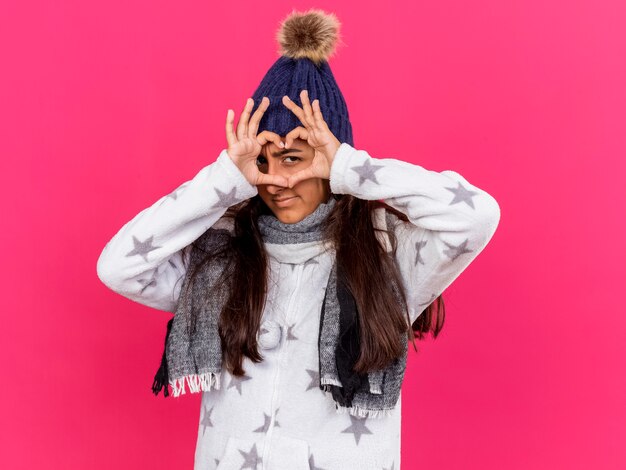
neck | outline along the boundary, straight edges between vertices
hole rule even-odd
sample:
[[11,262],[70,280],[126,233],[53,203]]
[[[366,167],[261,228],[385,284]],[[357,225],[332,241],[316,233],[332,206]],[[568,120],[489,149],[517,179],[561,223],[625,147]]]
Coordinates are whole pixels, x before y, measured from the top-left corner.
[[281,244],[287,244],[302,243],[321,240],[323,237],[323,224],[326,219],[335,206],[336,202],[334,198],[330,197],[326,202],[319,204],[317,208],[310,214],[300,221],[292,224],[284,223],[277,219],[275,215],[263,214],[258,217],[258,225],[263,239],[266,243]]

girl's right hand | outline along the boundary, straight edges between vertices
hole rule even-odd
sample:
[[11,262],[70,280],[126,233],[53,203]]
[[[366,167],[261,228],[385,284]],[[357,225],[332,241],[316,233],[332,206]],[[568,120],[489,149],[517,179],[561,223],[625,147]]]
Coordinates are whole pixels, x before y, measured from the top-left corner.
[[[248,119],[251,111],[254,105],[254,101],[250,98],[248,99],[237,126],[237,130],[236,135],[233,128],[234,116],[234,111],[228,108],[226,123],[226,136],[228,143],[227,153],[248,181],[253,185],[270,184],[287,187],[289,183],[285,177],[278,175],[271,175],[260,172],[257,165],[257,158],[262,150],[262,146],[256,135],[260,121],[270,102],[268,97],[263,97],[261,103],[248,123]],[[277,145],[284,147],[284,145],[280,139]]]

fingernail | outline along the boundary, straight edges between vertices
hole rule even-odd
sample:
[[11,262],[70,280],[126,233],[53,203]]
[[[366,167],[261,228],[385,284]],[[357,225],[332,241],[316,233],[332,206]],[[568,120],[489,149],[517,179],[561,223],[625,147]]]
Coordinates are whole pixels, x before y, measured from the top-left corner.
[[279,143],[280,147],[283,147],[284,149],[285,145],[282,141]]

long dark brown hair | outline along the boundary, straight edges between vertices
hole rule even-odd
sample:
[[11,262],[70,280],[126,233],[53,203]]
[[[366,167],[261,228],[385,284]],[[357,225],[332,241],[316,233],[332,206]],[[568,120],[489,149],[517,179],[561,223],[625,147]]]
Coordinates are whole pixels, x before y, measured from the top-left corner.
[[[445,316],[445,307],[442,294],[436,298],[417,318],[411,325],[408,310],[398,303],[388,280],[393,278],[400,289],[403,303],[406,308],[406,297],[395,260],[397,241],[392,229],[387,231],[392,250],[387,254],[377,237],[372,217],[375,209],[383,207],[407,223],[407,216],[381,201],[362,200],[347,194],[331,194],[336,200],[335,206],[323,223],[324,237],[333,240],[338,264],[344,270],[348,287],[356,302],[360,325],[361,352],[354,371],[362,373],[383,368],[402,354],[403,346],[397,340],[404,332],[417,352],[416,339],[422,340],[430,331],[435,339],[443,327]],[[220,316],[219,330],[222,346],[223,362],[232,375],[243,375],[245,371],[242,366],[244,355],[257,364],[264,359],[258,350],[257,336],[266,300],[269,261],[257,223],[258,215],[272,213],[258,194],[253,197],[229,208],[224,216],[234,218],[234,234],[219,249],[203,254],[203,259],[193,267],[187,289],[191,285],[200,267],[217,257],[224,257],[227,265],[214,289],[226,289],[228,297]]]

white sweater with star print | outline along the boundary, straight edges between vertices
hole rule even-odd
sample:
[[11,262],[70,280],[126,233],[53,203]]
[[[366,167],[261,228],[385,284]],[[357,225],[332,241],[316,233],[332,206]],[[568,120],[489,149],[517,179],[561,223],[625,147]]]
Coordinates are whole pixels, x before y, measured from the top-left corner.
[[[332,263],[332,253],[319,242],[292,245],[265,244],[270,260],[270,285],[258,339],[263,362],[256,364],[244,358],[245,377],[235,379],[226,370],[222,371],[221,388],[202,393],[194,469],[335,470],[355,469],[366,470],[400,469],[401,399],[390,417],[378,418],[360,418],[336,411],[332,397],[319,388],[317,344],[321,306]],[[397,221],[394,230],[399,243],[396,258],[406,292],[412,321],[463,272],[489,242],[499,222],[501,209],[495,199],[452,170],[437,172],[397,159],[371,157],[367,152],[342,143],[335,156],[330,171],[330,188],[334,194],[349,194],[364,200],[381,200],[406,214],[410,222]],[[229,227],[223,215],[228,207],[256,195],[257,187],[248,182],[224,149],[214,162],[204,167],[190,180],[142,211],[120,229],[106,245],[97,261],[97,273],[102,282],[112,290],[134,301],[159,310],[174,312],[188,260],[188,246],[211,227]],[[378,226],[384,223],[384,209],[377,209],[374,222]]]

